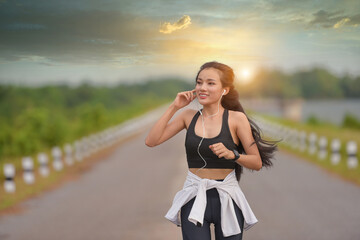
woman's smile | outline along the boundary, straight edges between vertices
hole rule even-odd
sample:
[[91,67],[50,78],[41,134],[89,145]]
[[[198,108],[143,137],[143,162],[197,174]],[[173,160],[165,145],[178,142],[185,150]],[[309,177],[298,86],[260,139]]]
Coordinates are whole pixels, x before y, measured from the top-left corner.
[[200,93],[199,96],[199,98],[204,99],[209,95],[202,93]]

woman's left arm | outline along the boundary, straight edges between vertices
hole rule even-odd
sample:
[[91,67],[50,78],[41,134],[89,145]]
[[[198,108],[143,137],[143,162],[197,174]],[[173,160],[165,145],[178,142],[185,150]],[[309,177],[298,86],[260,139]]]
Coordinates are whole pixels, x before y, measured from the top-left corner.
[[256,143],[252,144],[255,141],[253,137],[250,124],[248,119],[244,113],[242,112],[233,112],[235,116],[236,120],[236,133],[243,146],[246,153],[247,154],[240,154],[240,156],[237,160],[236,162],[241,165],[247,168],[259,171],[262,167],[262,163],[260,154],[257,146]]
[[[249,121],[246,116],[243,112],[233,112],[236,120],[236,134],[240,140],[241,143],[244,148],[246,154],[240,154],[240,157],[236,161],[236,163],[247,168],[252,169],[258,171],[261,169],[262,165],[261,157],[256,142],[252,146],[251,143],[255,141],[255,140],[252,134],[250,125]],[[235,154],[233,153],[231,149],[227,149],[222,142],[218,142],[211,145],[209,147],[219,158],[223,157],[230,160],[235,158]]]

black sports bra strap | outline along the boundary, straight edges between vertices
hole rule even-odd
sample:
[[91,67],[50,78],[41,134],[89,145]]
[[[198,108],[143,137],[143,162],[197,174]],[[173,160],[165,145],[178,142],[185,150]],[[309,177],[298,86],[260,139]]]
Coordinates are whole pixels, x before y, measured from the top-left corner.
[[228,109],[224,108],[224,112],[225,110],[224,115],[224,120],[225,120],[227,121],[223,123],[227,123],[228,117]]
[[[228,133],[230,133],[230,129],[228,121],[229,112],[228,109],[223,110],[225,111],[223,121],[223,125],[225,125],[225,127],[228,131]],[[231,134],[230,135],[231,137]]]
[[194,129],[195,125],[196,122],[200,114],[200,113],[198,110],[197,112],[192,119],[192,121],[191,121],[189,126],[188,129],[189,130]]

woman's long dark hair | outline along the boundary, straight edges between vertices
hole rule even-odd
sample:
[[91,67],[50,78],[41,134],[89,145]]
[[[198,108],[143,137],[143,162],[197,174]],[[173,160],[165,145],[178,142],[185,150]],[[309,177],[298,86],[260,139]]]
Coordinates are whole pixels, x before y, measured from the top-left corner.
[[[229,87],[230,91],[222,97],[221,104],[225,109],[242,112],[245,114],[248,119],[250,124],[253,137],[255,141],[250,145],[256,144],[258,148],[261,158],[262,162],[262,166],[265,166],[267,168],[272,166],[273,164],[271,160],[278,149],[276,143],[280,141],[269,141],[262,139],[261,134],[261,130],[253,120],[248,117],[239,101],[239,95],[235,88],[233,84],[235,75],[232,68],[224,64],[214,61],[206,63],[201,66],[198,72],[195,80],[197,81],[198,76],[201,71],[207,68],[213,68],[218,70],[221,72],[220,77],[221,82],[223,87]],[[243,172],[243,167],[237,163],[235,170],[237,180],[240,181],[241,175]],[[252,169],[249,170],[253,171]]]

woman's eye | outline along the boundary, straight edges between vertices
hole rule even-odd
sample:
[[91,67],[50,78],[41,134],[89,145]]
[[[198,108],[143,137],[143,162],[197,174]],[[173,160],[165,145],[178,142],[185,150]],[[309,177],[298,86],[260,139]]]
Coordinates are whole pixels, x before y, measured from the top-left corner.
[[195,83],[200,84],[200,82],[198,81]]

